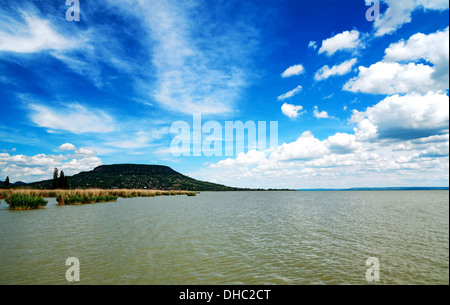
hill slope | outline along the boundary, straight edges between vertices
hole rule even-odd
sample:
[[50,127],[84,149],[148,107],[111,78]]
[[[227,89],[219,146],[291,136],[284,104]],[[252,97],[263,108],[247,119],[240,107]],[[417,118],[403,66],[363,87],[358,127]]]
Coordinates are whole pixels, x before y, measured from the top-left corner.
[[[239,189],[216,184],[197,180],[184,175],[175,171],[168,166],[151,165],[121,164],[119,165],[103,165],[95,168],[94,170],[77,174],[68,178],[70,183],[71,188],[78,188],[125,189],[153,189],[176,190],[209,191],[234,191]],[[51,189],[52,185],[52,180],[36,182],[27,185],[34,188],[47,189]]]
[[[10,187],[12,187],[23,186],[27,184],[21,181],[18,181],[14,183],[10,183]],[[4,186],[5,181],[0,181],[0,187]]]

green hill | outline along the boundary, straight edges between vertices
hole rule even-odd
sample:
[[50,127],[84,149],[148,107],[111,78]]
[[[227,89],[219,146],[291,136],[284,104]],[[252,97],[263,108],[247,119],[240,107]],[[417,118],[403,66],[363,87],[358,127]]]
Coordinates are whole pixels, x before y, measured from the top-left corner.
[[[202,181],[191,178],[173,170],[172,168],[165,166],[151,165],[121,164],[119,165],[104,165],[97,167],[91,171],[79,173],[68,178],[70,183],[71,188],[89,188],[112,189],[148,189],[171,190],[211,191],[235,191],[240,189]],[[52,180],[47,180],[28,184],[30,187],[42,189],[51,189],[52,185]]]

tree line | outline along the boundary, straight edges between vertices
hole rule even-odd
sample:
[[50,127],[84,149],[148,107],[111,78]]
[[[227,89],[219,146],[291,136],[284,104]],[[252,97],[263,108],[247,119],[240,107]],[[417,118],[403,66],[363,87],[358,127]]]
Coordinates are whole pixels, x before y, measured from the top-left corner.
[[63,173],[62,169],[58,175],[58,170],[56,167],[54,170],[52,185],[52,189],[70,189],[70,184],[67,176],[65,176],[64,171]]

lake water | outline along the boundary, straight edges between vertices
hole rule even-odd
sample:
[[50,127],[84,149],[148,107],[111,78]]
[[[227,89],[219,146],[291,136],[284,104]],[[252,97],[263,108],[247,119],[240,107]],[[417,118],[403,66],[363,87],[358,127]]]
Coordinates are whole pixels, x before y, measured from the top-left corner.
[[80,263],[80,284],[351,284],[366,284],[366,259],[376,257],[380,263],[380,284],[449,284],[449,191],[376,191],[371,192],[257,192],[201,193],[195,197],[179,196],[125,199],[119,198],[118,202],[79,206],[57,206],[55,199],[50,199],[46,209],[31,211],[11,211],[3,201],[0,205],[0,284],[66,284],[66,258],[77,257]]

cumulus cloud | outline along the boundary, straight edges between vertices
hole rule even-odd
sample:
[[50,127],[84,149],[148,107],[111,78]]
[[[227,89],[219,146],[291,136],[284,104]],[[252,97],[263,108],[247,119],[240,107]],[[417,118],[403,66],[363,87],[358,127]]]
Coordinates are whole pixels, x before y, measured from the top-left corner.
[[63,144],[57,149],[61,150],[72,151],[76,150],[76,149],[75,145],[74,145],[70,143],[67,143]]
[[386,98],[374,106],[368,108],[363,112],[355,111],[352,117],[352,121],[358,123],[355,133],[359,139],[368,139],[376,137],[382,139],[412,140],[437,135],[447,134],[449,127],[449,97],[443,93],[429,93],[425,95],[411,94],[402,96],[398,95],[391,96]]
[[320,187],[331,188],[342,188],[360,186],[403,186],[432,185],[437,182],[448,183],[448,142],[443,140],[445,136],[426,140],[431,142],[413,144],[416,140],[382,143],[373,143],[359,140],[356,135],[344,133],[337,133],[324,140],[320,140],[313,136],[311,132],[304,132],[300,138],[293,142],[283,144],[275,148],[261,152],[250,151],[246,154],[242,153],[235,159],[230,158],[210,165],[208,169],[192,175],[207,180],[234,186],[238,182],[254,187],[315,188]]
[[412,36],[406,41],[399,41],[401,42],[391,44],[385,51],[384,61],[390,62],[395,61],[399,62],[404,61],[415,61],[423,59],[434,65],[433,79],[443,88],[448,88],[449,78],[449,29],[448,27],[444,30],[435,32],[428,35],[418,33]]
[[57,168],[64,171],[66,175],[73,175],[83,171],[88,171],[102,164],[101,159],[95,155],[95,152],[81,148],[72,154],[62,155],[52,155],[40,154],[32,156],[22,155],[11,155],[7,153],[0,154],[0,175],[5,176],[9,176],[12,181],[32,182],[37,181],[51,179],[54,168]]
[[449,155],[449,143],[448,141],[444,143],[441,143],[427,147],[423,150],[419,152],[419,157],[426,158],[437,158],[448,157]]
[[322,41],[322,45],[318,52],[320,54],[325,53],[330,57],[338,51],[345,50],[351,50],[357,48],[360,44],[360,33],[356,29],[351,31],[345,31],[332,37]]
[[322,142],[313,136],[312,132],[304,132],[296,141],[288,144],[285,143],[280,146],[271,154],[271,158],[282,161],[301,160],[306,160],[320,157],[328,153],[328,147]]
[[211,164],[211,168],[230,167],[234,166],[243,167],[249,167],[262,164],[262,163],[266,162],[266,160],[267,154],[264,152],[255,150],[251,150],[247,152],[249,153],[242,153],[242,152],[237,155],[236,159],[228,159],[220,161],[216,164]]
[[303,65],[299,64],[290,67],[283,72],[281,76],[284,78],[286,78],[299,75],[303,73],[304,73],[304,69]]
[[314,108],[314,112],[313,112],[315,117],[319,119],[325,118],[329,118],[329,116],[327,112],[325,111],[319,111],[318,106],[315,106]]
[[344,75],[350,72],[355,64],[356,64],[357,60],[358,59],[354,58],[352,59],[344,62],[338,65],[336,65],[330,68],[328,65],[326,65],[317,71],[314,77],[315,81],[319,81],[327,79],[332,76],[339,75]]
[[433,64],[437,64],[443,61],[449,61],[449,29],[448,27],[444,30],[427,35],[420,33],[415,34],[406,41],[402,40],[396,43],[391,44],[385,51],[385,60],[394,61],[403,61],[405,60],[412,61],[420,59],[425,59]]
[[[340,132],[321,140],[313,136],[312,132],[305,132],[296,140],[262,152],[253,151],[213,164],[197,177],[222,177],[215,182],[236,185],[236,181],[249,185],[274,187],[274,181],[281,187],[303,188],[308,186],[317,187],[352,187],[366,184],[367,186],[448,185],[449,136],[449,97],[444,89],[448,89],[448,28],[428,35],[418,33],[407,39],[392,44],[386,49],[383,60],[368,67],[359,67],[358,76],[349,80],[344,86],[346,91],[390,95],[362,111],[354,111],[348,123],[354,124],[353,134]],[[360,34],[351,36],[351,32],[344,32],[323,42],[320,52],[330,56],[341,50],[351,50],[361,45]],[[356,63],[356,58],[331,67],[325,66],[316,73],[315,81],[329,78],[334,75],[343,75],[351,70]],[[292,118],[298,117],[298,113],[304,107],[285,104],[282,109],[284,114]],[[322,111],[316,105],[313,115],[320,118],[330,117],[326,111]],[[429,1],[422,6],[431,8],[437,1]],[[340,42],[332,38],[343,37]]]
[[[449,9],[449,2],[446,0],[404,0],[400,1],[396,0],[381,0],[389,6],[385,13],[375,20],[374,24],[375,34],[377,36],[381,36],[393,33],[407,23],[411,22],[412,18],[411,15],[416,9],[445,11]],[[366,0],[366,4],[371,5],[371,1]]]
[[288,99],[296,95],[302,91],[302,86],[299,86],[294,89],[284,94],[279,96],[277,99],[278,101],[282,101],[283,100]]
[[325,143],[332,152],[339,154],[346,154],[351,153],[355,151],[360,147],[361,147],[361,143],[357,142],[356,136],[345,133],[338,133],[334,135],[329,137],[325,142]]
[[411,93],[413,92],[426,93],[432,90],[436,91],[442,89],[440,85],[433,78],[434,68],[428,65],[412,63],[406,64],[402,64],[395,62],[379,62],[372,65],[368,68],[360,66],[358,76],[350,80],[344,85],[343,89],[347,91],[380,94],[386,94],[391,95],[399,93]]
[[[237,164],[237,159],[228,159],[212,165],[207,169],[190,175],[200,179],[212,181],[228,185],[246,184],[250,187],[283,188],[299,189],[304,188],[345,188],[365,186],[371,187],[402,186],[433,186],[437,183],[444,186],[448,181],[448,146],[445,144],[440,147],[435,147],[420,151],[412,150],[397,152],[393,151],[390,146],[365,151],[357,146],[353,146],[351,137],[344,137],[331,144],[324,142],[325,148],[318,144],[319,148],[327,152],[323,155],[305,154],[312,156],[310,159],[276,160],[272,154],[266,152],[266,158],[259,161],[258,165]],[[330,145],[327,150],[326,145]]]
[[304,112],[300,112],[303,108],[303,106],[299,105],[298,106],[285,103],[286,104],[283,104],[281,109],[283,114],[292,119],[296,119],[297,117],[303,113]]
[[254,151],[240,154],[236,159],[230,158],[211,165],[209,169],[195,176],[208,180],[210,176],[222,177],[214,181],[234,186],[237,180],[248,185],[274,187],[275,180],[278,187],[304,188],[313,187],[346,187],[365,186],[448,185],[449,133],[449,96],[442,92],[431,92],[426,94],[413,93],[389,96],[364,111],[354,111],[349,123],[355,124],[354,134],[339,132],[323,140],[318,139],[310,132],[304,132],[296,141],[263,151]]
[[[347,91],[380,94],[386,94],[391,95],[395,94],[420,93],[425,94],[431,91],[436,91],[448,89],[449,71],[449,28],[427,35],[419,33],[412,36],[406,41],[402,40],[396,43],[391,44],[385,51],[385,56],[383,60],[368,67],[360,66],[358,76],[349,80],[342,88]],[[417,62],[424,59],[427,63]]]
[[[357,127],[354,128],[356,138],[360,141],[369,141],[374,139],[377,137],[377,133],[378,129],[369,119],[364,118],[364,113],[359,113],[356,111],[353,115],[352,120],[355,120],[357,123]],[[356,120],[355,116],[356,117],[359,117],[362,116],[362,120]]]

